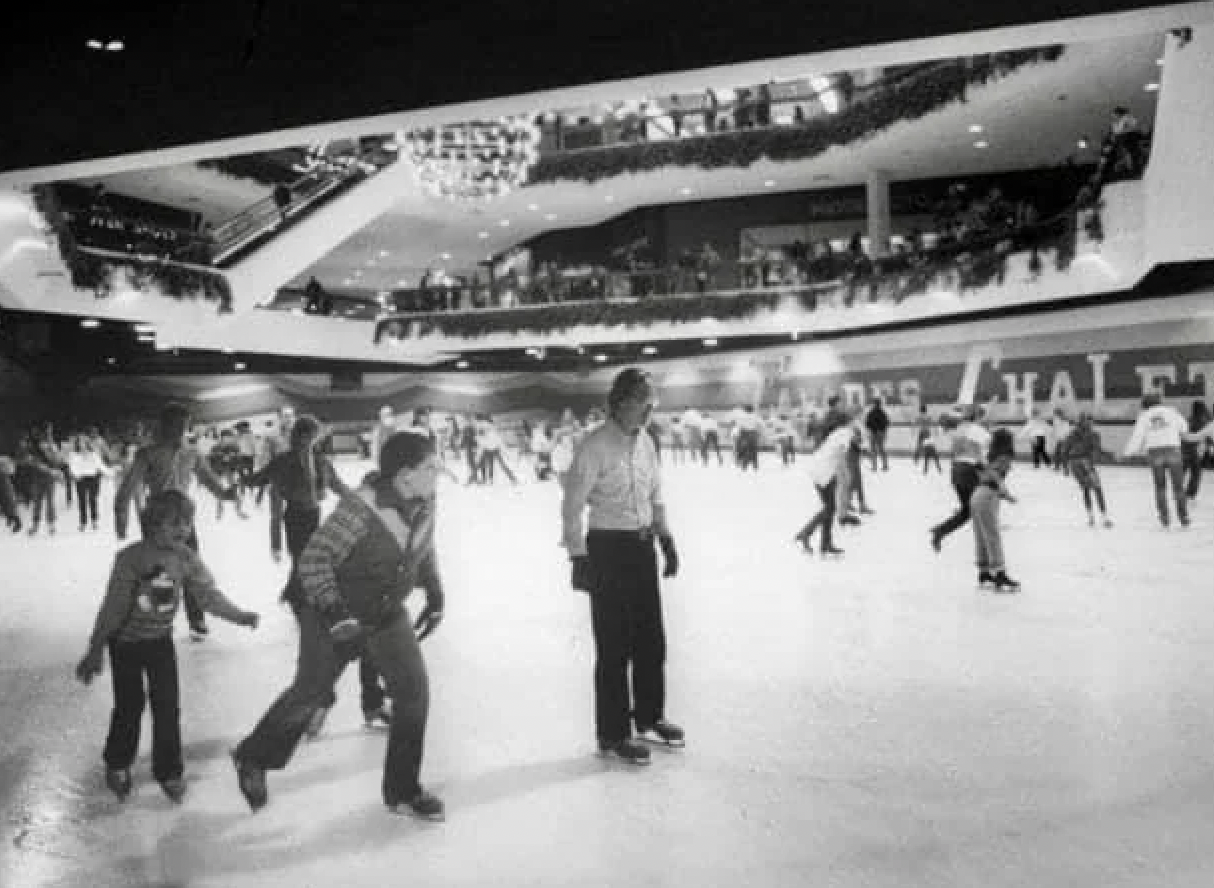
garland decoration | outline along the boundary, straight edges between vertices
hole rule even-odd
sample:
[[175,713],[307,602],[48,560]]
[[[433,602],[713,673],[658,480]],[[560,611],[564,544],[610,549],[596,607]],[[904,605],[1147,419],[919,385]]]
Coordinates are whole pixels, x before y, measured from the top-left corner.
[[643,172],[670,167],[694,167],[707,170],[730,167],[745,168],[762,159],[779,162],[810,159],[834,147],[855,143],[900,122],[915,120],[955,102],[965,101],[970,88],[1001,78],[1028,64],[1056,61],[1066,47],[1054,45],[951,60],[926,67],[922,72],[910,78],[893,78],[875,87],[871,98],[851,104],[834,114],[813,118],[802,124],[722,132],[653,143],[614,145],[543,155],[531,169],[527,184],[542,184],[565,180],[592,183],[622,174]]
[[35,207],[55,236],[61,257],[67,267],[73,287],[92,291],[97,300],[113,296],[121,274],[126,276],[126,284],[140,292],[158,291],[178,301],[200,299],[216,303],[219,314],[230,313],[233,309],[233,298],[230,285],[223,273],[153,257],[127,256],[93,249],[78,243],[51,185],[36,185],[31,189]]

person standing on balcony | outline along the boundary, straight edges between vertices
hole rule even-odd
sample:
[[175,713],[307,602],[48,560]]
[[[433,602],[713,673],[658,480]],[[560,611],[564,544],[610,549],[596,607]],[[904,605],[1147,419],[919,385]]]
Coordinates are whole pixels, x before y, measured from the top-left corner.
[[291,189],[286,184],[278,184],[273,190],[272,197],[279,214],[279,224],[280,226],[286,223],[288,219],[288,214],[293,198]]
[[[683,729],[665,719],[665,681],[666,639],[663,625],[655,537],[664,558],[663,577],[675,577],[680,564],[663,501],[659,466],[649,436],[643,433],[657,400],[650,374],[631,366],[615,376],[608,398],[608,420],[587,434],[576,451],[564,489],[562,508],[563,542],[571,560],[571,586],[589,594],[592,626],[596,650],[595,685],[596,733],[600,754],[634,765],[649,764],[649,749],[633,740],[634,735],[642,741],[678,748],[685,744]],[[587,507],[589,530],[583,530]]]

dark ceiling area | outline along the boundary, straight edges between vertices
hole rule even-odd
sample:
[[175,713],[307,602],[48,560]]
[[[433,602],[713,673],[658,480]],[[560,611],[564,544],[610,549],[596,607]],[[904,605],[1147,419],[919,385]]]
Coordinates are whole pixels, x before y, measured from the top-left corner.
[[[83,3],[67,14],[53,4],[22,7],[22,20],[4,28],[0,88],[5,96],[6,128],[0,139],[0,172],[275,131],[291,127],[652,74],[1166,5],[1132,0],[1022,0],[1013,4],[986,0],[925,0],[904,4],[824,0],[768,0],[756,14],[732,2],[704,0],[694,6],[622,0],[600,5],[590,15],[577,3],[537,0],[505,6],[495,0],[467,0],[454,4],[272,0],[214,0],[205,4],[176,0]],[[122,39],[121,52],[93,51],[87,41]]]

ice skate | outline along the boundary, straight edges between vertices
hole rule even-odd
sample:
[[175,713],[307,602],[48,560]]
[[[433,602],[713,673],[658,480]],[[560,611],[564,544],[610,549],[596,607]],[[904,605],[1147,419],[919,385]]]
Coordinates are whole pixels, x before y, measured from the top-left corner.
[[685,735],[682,728],[663,719],[659,719],[654,724],[645,726],[637,726],[637,739],[645,743],[673,748],[683,748],[685,744]]

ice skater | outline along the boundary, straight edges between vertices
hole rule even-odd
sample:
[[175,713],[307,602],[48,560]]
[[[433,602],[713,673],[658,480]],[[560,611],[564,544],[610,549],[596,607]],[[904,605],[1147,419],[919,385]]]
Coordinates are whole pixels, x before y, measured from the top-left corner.
[[1137,419],[1131,436],[1122,455],[1128,459],[1145,451],[1151,470],[1158,518],[1162,526],[1168,528],[1170,521],[1165,484],[1171,484],[1177,515],[1182,527],[1188,527],[1189,521],[1186,496],[1183,488],[1184,474],[1180,443],[1189,432],[1189,425],[1181,413],[1171,406],[1162,404],[1160,396],[1153,393],[1142,397],[1143,411]]
[[103,670],[103,654],[108,648],[113,683],[114,705],[103,757],[106,767],[106,784],[122,801],[132,790],[131,766],[138,751],[144,703],[150,701],[152,724],[152,774],[173,802],[180,802],[186,791],[180,729],[178,668],[171,630],[179,603],[186,591],[200,608],[237,625],[256,629],[259,615],[235,606],[216,586],[211,573],[188,544],[193,533],[194,505],[187,496],[177,490],[166,490],[150,497],[140,517],[143,539],[118,551],[87,650],[76,669],[76,677],[86,685]]
[[[175,490],[187,496],[190,485],[195,478],[217,498],[236,499],[237,489],[225,487],[211,470],[206,460],[196,447],[187,444],[186,437],[190,430],[191,414],[182,404],[170,403],[161,410],[155,442],[137,450],[114,496],[115,528],[119,540],[125,540],[130,503],[145,486],[150,497],[167,490]],[[194,599],[191,588],[187,586],[182,597],[193,640],[203,640],[208,633],[203,609]],[[198,549],[197,535],[192,529],[186,544],[197,553]]]
[[1010,577],[1006,571],[999,513],[1001,501],[1018,502],[1007,490],[1004,481],[1011,468],[1014,457],[1014,438],[1008,429],[998,429],[992,434],[985,465],[979,470],[977,485],[968,501],[975,539],[979,586],[1003,593],[1020,591],[1020,583]]
[[[562,506],[563,542],[571,561],[571,586],[589,594],[591,622],[596,652],[594,679],[597,740],[600,754],[637,766],[650,763],[650,749],[633,739],[633,726],[640,741],[682,748],[685,731],[665,718],[665,678],[666,638],[663,624],[655,539],[664,557],[663,577],[676,576],[680,562],[667,520],[658,465],[649,437],[642,433],[657,400],[650,374],[632,366],[617,374],[608,396],[608,420],[585,436],[577,449],[565,484]],[[589,506],[588,531],[582,529]]]
[[[393,707],[381,788],[382,800],[390,811],[433,821],[444,820],[444,804],[419,782],[429,708],[429,682],[419,643],[442,623],[444,599],[433,541],[436,483],[442,467],[429,437],[402,431],[388,438],[379,454],[379,471],[369,474],[355,491],[344,497],[306,544],[292,578],[291,599],[299,609],[300,647],[294,680],[232,753],[240,791],[254,812],[268,803],[266,772],[287,767],[316,710],[326,701],[347,663],[368,653],[385,681]],[[403,602],[416,586],[425,589],[426,601],[414,624]]]
[[1094,429],[1091,413],[1082,411],[1074,428],[1064,443],[1061,456],[1071,466],[1071,473],[1081,490],[1089,526],[1094,526],[1096,522],[1092,502],[1094,498],[1105,527],[1112,527],[1113,523],[1107,513],[1105,497],[1096,464],[1100,456],[1116,457],[1102,448],[1099,433]]
[[837,490],[841,477],[846,473],[848,451],[859,432],[858,428],[846,422],[835,421],[824,429],[824,438],[821,444],[809,457],[809,473],[821,503],[819,510],[794,537],[808,555],[813,553],[810,539],[815,531],[820,529],[819,551],[824,555],[843,555],[843,550],[835,547],[832,537],[833,526],[836,510]]
[[990,446],[991,435],[979,422],[982,416],[982,408],[971,404],[961,409],[961,422],[951,414],[940,418],[943,428],[955,427],[952,436],[953,461],[950,475],[950,479],[959,502],[959,507],[947,520],[931,529],[930,540],[933,551],[940,552],[943,540],[970,520],[970,498],[978,483],[980,471],[984,465],[985,455]]

